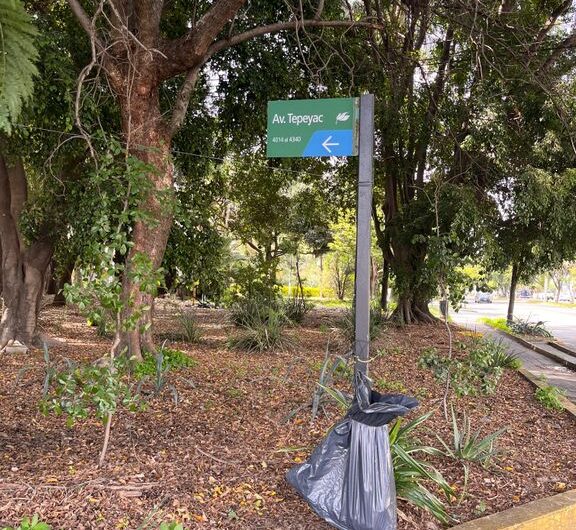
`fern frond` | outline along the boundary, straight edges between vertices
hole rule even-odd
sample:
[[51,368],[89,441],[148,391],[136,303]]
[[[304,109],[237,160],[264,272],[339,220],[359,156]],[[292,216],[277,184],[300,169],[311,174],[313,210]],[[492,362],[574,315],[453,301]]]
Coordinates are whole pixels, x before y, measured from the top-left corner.
[[37,31],[30,17],[26,12],[20,0],[3,0],[0,4],[0,130],[10,133],[11,127],[11,122],[17,118],[26,99],[31,96],[33,89],[33,79],[37,72],[35,64],[38,54],[34,41]]

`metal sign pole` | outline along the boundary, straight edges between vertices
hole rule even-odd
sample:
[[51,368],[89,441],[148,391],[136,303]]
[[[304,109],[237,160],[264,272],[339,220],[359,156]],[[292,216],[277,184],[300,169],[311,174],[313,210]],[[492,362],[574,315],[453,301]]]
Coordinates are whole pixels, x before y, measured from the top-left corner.
[[356,229],[356,258],[355,281],[355,338],[354,351],[356,359],[356,370],[367,375],[368,371],[369,348],[370,340],[369,334],[370,322],[370,262],[371,240],[371,221],[373,178],[374,122],[374,95],[370,94],[360,96],[359,143],[359,168]]

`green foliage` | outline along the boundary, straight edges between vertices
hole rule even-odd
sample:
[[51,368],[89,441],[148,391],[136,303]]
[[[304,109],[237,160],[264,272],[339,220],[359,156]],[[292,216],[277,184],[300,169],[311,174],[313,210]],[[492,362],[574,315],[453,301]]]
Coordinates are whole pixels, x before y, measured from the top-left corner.
[[73,425],[77,420],[89,418],[92,414],[101,421],[105,421],[109,414],[115,413],[118,407],[122,406],[131,411],[137,411],[140,403],[138,397],[132,394],[131,388],[126,379],[127,363],[124,357],[115,359],[112,365],[97,366],[91,365],[79,367],[74,367],[59,373],[53,377],[51,392],[42,402],[41,408],[44,413],[52,412],[66,415],[68,424]]
[[383,378],[382,378],[375,381],[376,386],[382,391],[390,393],[406,393],[407,390],[403,383],[399,381],[389,381]]
[[529,319],[516,319],[510,324],[510,328],[514,333],[522,335],[538,336],[541,337],[551,338],[552,334],[546,329],[544,321],[530,322]]
[[237,334],[229,339],[228,343],[230,348],[244,350],[251,353],[257,352],[261,353],[265,351],[290,347],[292,344],[292,340],[285,336],[284,329],[288,322],[288,320],[282,309],[265,306],[255,311],[251,312],[249,319],[244,319]]
[[4,0],[0,5],[0,130],[10,133],[12,126],[11,122],[19,116],[24,101],[30,97],[33,91],[33,79],[38,73],[35,64],[38,54],[34,41],[37,31],[32,22],[32,18],[27,14],[20,0]]
[[508,354],[504,345],[487,339],[483,339],[474,342],[470,351],[464,359],[456,358],[449,359],[444,356],[440,356],[435,348],[429,348],[425,350],[419,360],[419,367],[431,369],[438,381],[445,382],[449,373],[451,385],[457,396],[484,394],[492,394],[495,390],[502,374],[504,368],[517,369],[519,364],[518,359],[513,355]]
[[39,517],[36,513],[31,519],[28,517],[23,518],[19,525],[15,527],[5,527],[1,530],[51,530],[52,527],[46,523],[40,521]]
[[397,497],[402,499],[429,512],[440,521],[447,524],[453,521],[447,513],[443,502],[426,487],[427,482],[431,483],[449,498],[454,495],[453,490],[439,472],[432,466],[419,458],[419,455],[438,455],[439,451],[432,447],[423,445],[413,436],[413,432],[417,427],[428,419],[432,413],[429,412],[406,423],[399,417],[391,427],[389,433]]
[[[134,157],[123,158],[123,148],[117,141],[104,141],[105,150],[98,168],[92,172],[84,190],[74,190],[80,195],[72,197],[77,200],[77,209],[82,212],[75,225],[70,244],[80,258],[76,269],[79,281],[65,287],[64,292],[68,302],[74,304],[91,322],[100,323],[111,322],[115,332],[132,330],[137,327],[141,317],[150,307],[134,307],[134,300],[126,300],[122,295],[123,276],[127,275],[140,285],[141,291],[154,296],[163,278],[163,269],[153,267],[150,257],[140,253],[131,254],[131,269],[126,271],[125,264],[132,245],[130,238],[133,224],[136,220],[152,223],[150,214],[140,209],[141,200],[150,190],[151,185],[146,176],[153,168]],[[122,317],[127,307],[134,308],[129,317]],[[170,207],[168,198],[161,197],[166,208]],[[84,210],[95,213],[89,219],[85,215]]]
[[190,312],[182,311],[178,317],[178,321],[179,325],[182,335],[186,342],[191,343],[197,343],[201,342],[202,338],[202,330],[193,314]]
[[165,347],[162,347],[159,351],[158,355],[155,356],[149,353],[144,354],[144,359],[134,367],[134,375],[139,379],[145,376],[155,376],[158,372],[158,359],[160,359],[160,372],[179,370],[186,367],[194,367],[198,364],[196,360],[190,357],[182,351]]
[[566,395],[565,391],[557,387],[551,385],[547,385],[542,388],[538,387],[535,392],[535,397],[537,401],[543,405],[547,409],[560,411],[564,409],[564,407],[560,398]]
[[495,318],[481,317],[479,321],[493,328],[506,332],[512,332],[511,328],[508,326],[506,318]]
[[344,414],[351,405],[352,401],[351,397],[346,395],[339,390],[333,387],[334,380],[339,374],[350,381],[353,373],[353,368],[351,365],[351,355],[344,357],[339,355],[331,356],[328,343],[326,348],[324,361],[319,368],[320,372],[317,387],[314,391],[312,403],[312,421],[316,418],[324,400],[324,396],[327,395],[333,399]]
[[[339,329],[346,340],[353,343],[355,339],[355,312],[354,308],[348,308],[344,313],[342,317],[338,320],[336,324]],[[369,334],[370,340],[374,340],[378,335],[384,322],[380,309],[372,306],[370,309],[370,315]]]
[[452,458],[469,462],[476,462],[486,466],[492,458],[499,453],[495,445],[496,440],[506,431],[506,427],[501,429],[481,438],[480,431],[473,432],[470,419],[466,414],[463,414],[461,426],[459,425],[457,416],[452,406],[451,412],[452,418],[452,445],[450,446],[437,435],[438,440],[441,442],[445,449],[445,454]]
[[282,304],[284,312],[287,318],[290,322],[299,324],[303,322],[305,316],[314,306],[303,298],[299,297],[291,297],[291,298],[283,300]]

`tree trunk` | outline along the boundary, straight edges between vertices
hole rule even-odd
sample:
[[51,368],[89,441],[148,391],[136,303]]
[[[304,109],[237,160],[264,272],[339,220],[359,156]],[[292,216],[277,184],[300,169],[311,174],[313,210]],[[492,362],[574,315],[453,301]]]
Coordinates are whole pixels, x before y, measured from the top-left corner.
[[0,155],[0,244],[2,248],[2,269],[4,309],[0,323],[0,351],[4,348],[8,342],[16,340],[30,347],[36,336],[37,319],[41,304],[46,273],[53,254],[53,244],[45,239],[40,239],[26,248],[18,228],[18,219],[26,197],[27,186],[25,174],[20,163],[9,171],[4,158]]
[[419,323],[426,323],[431,324],[437,322],[437,318],[432,315],[429,309],[429,301],[410,293],[400,293],[398,296],[398,304],[391,316],[391,320],[402,325],[407,325]]
[[389,276],[390,270],[388,261],[384,259],[383,268],[383,272],[381,282],[381,289],[380,306],[383,312],[387,312],[388,308],[388,298],[389,280]]
[[53,305],[65,305],[66,301],[64,290],[65,285],[70,284],[72,279],[72,274],[74,269],[75,263],[74,261],[70,260],[61,267],[54,263],[48,272],[51,273],[48,282],[47,294],[54,294]]
[[143,352],[155,353],[152,332],[153,311],[155,291],[142,289],[142,276],[156,273],[161,265],[167,244],[173,217],[173,167],[171,157],[171,138],[161,117],[157,88],[151,86],[150,81],[144,78],[137,85],[130,100],[121,100],[124,133],[130,153],[150,166],[147,178],[151,188],[145,192],[139,207],[139,211],[154,222],[138,217],[134,224],[132,236],[132,246],[127,257],[125,273],[123,277],[123,299],[124,307],[122,318],[124,328],[117,353],[125,351],[129,357],[141,360]]
[[519,278],[519,266],[515,262],[512,266],[512,271],[510,287],[509,301],[507,315],[507,321],[508,325],[512,324],[513,320],[515,301],[516,294],[516,290]]

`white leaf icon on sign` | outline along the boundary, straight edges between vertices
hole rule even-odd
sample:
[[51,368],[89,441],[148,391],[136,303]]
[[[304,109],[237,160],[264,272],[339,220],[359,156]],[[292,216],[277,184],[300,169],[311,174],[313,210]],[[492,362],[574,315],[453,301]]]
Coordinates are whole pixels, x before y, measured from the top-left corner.
[[336,122],[343,122],[347,121],[350,117],[350,114],[347,112],[341,112],[343,113],[339,113],[336,118]]

